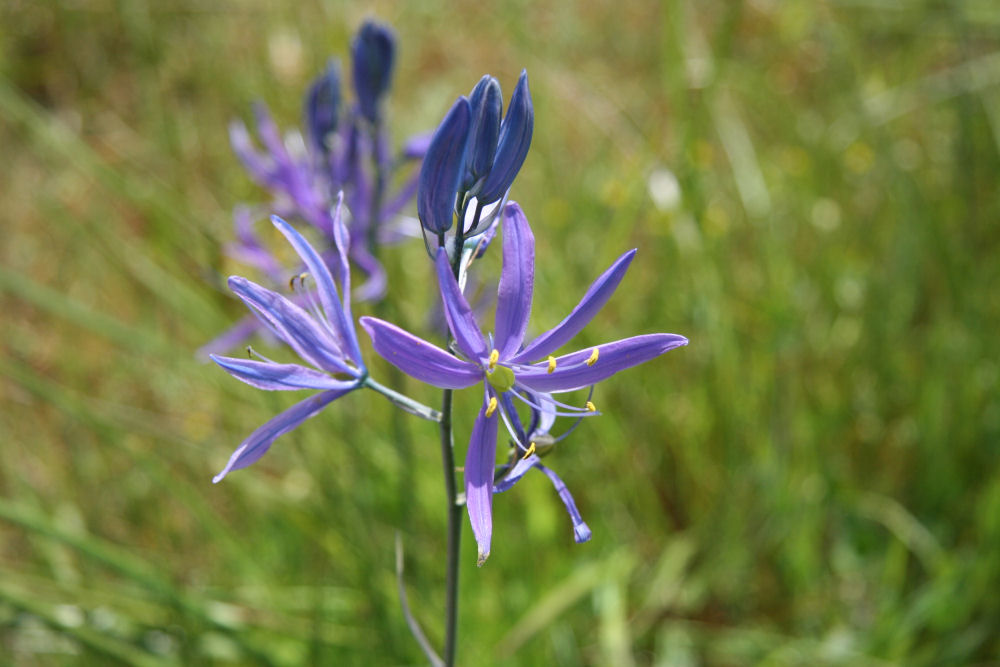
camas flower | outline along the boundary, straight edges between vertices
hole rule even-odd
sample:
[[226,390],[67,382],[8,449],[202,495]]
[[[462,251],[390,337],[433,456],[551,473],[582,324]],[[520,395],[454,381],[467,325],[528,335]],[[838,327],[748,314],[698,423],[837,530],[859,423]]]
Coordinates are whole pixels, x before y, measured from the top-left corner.
[[[278,415],[256,430],[235,450],[226,466],[212,481],[219,482],[231,471],[249,466],[261,458],[278,437],[290,431],[338,398],[365,385],[368,373],[361,357],[351,312],[350,275],[346,250],[349,242],[339,206],[333,218],[334,234],[341,268],[339,277],[342,299],[326,263],[315,250],[293,227],[275,215],[271,220],[296,250],[308,271],[292,279],[292,284],[298,283],[308,310],[279,294],[242,277],[234,276],[229,279],[230,287],[277,338],[287,344],[312,367],[291,363],[279,363],[262,357],[258,360],[211,355],[213,360],[237,379],[263,390],[288,390],[317,389],[321,391]],[[306,281],[315,282],[318,302],[306,286]]]
[[[519,206],[513,202],[505,207],[503,221],[503,265],[498,291],[494,333],[485,336],[456,281],[444,249],[437,250],[436,268],[447,320],[457,347],[458,357],[381,319],[366,317],[360,319],[378,354],[411,376],[441,388],[460,389],[483,382],[483,403],[472,430],[465,466],[466,501],[472,527],[479,549],[479,564],[483,563],[490,553],[492,530],[492,502],[498,421],[502,419],[516,442],[522,442],[514,422],[519,420],[514,403],[515,399],[537,409],[544,394],[566,392],[590,386],[624,369],[643,363],[688,342],[684,337],[673,334],[655,334],[635,336],[556,357],[551,354],[581,331],[600,309],[618,286],[635,254],[635,249],[624,254],[591,285],[580,302],[562,322],[523,346],[532,302],[534,275],[534,240],[529,226]],[[596,414],[596,407],[588,400],[585,408],[556,403],[559,414],[576,415]]]

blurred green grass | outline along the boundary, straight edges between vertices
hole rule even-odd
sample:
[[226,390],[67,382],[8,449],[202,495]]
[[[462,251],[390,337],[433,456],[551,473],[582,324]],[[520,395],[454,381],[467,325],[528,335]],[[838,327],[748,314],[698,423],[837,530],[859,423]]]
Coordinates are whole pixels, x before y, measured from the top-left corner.
[[[255,391],[194,360],[193,351],[243,312],[221,287],[225,275],[243,269],[223,257],[233,204],[262,199],[229,151],[225,125],[263,98],[284,127],[298,124],[303,87],[331,54],[343,55],[352,31],[370,14],[398,29],[402,52],[390,107],[396,140],[434,125],[451,101],[489,71],[509,90],[521,68],[529,69],[536,110],[535,144],[515,189],[539,240],[535,324],[558,322],[592,278],[626,247],[641,250],[619,293],[580,338],[582,345],[653,330],[683,333],[693,344],[603,384],[596,398],[606,416],[587,424],[552,457],[596,535],[587,546],[573,545],[569,523],[545,479],[530,479],[497,499],[494,554],[479,571],[465,532],[460,654],[463,664],[986,664],[1000,656],[1000,397],[994,340],[1000,327],[997,176],[1000,172],[1000,12],[992,2],[755,2],[426,3],[161,3],[93,1],[44,3],[9,2],[0,7],[0,202],[0,323],[0,655],[14,664],[394,664],[422,662],[399,611],[392,566],[394,532],[403,530],[410,602],[434,643],[441,641],[445,512],[433,426],[406,421],[412,449],[385,430],[390,408],[374,397],[353,395],[280,442],[262,462],[214,487],[209,481],[244,435],[294,399]],[[419,244],[385,251],[395,284],[430,282]],[[420,322],[430,304],[430,291],[398,306],[400,320]],[[411,383],[407,388],[432,403],[435,393]]]

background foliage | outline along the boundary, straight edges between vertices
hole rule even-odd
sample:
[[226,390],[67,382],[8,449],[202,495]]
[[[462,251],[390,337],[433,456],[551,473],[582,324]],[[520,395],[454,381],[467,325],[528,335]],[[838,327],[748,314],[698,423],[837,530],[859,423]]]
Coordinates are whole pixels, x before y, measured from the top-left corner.
[[[397,140],[435,125],[453,99],[490,71],[509,93],[521,68],[528,68],[536,109],[535,141],[515,189],[539,240],[535,323],[548,327],[566,313],[592,278],[629,246],[641,251],[618,295],[580,338],[583,345],[654,330],[685,334],[693,344],[603,384],[596,399],[606,415],[585,425],[550,460],[572,489],[596,538],[577,547],[560,504],[541,475],[498,499],[493,555],[478,571],[471,536],[465,531],[460,656],[464,664],[970,664],[1000,655],[1000,375],[995,348],[999,322],[1000,12],[991,1],[684,2],[492,3],[203,2],[7,1],[0,8],[0,221],[0,653],[16,664],[396,664],[422,661],[399,612],[392,567],[394,531],[403,530],[410,602],[433,640],[440,642],[445,516],[434,425],[409,420],[392,430],[389,405],[375,396],[353,395],[283,440],[261,463],[214,486],[209,481],[244,435],[295,398],[254,391],[195,359],[194,350],[244,312],[222,288],[225,275],[246,270],[223,256],[235,203],[263,199],[229,151],[225,125],[263,98],[285,128],[298,125],[304,87],[331,54],[344,56],[351,33],[370,14],[396,26],[402,50],[389,109]],[[385,251],[393,286],[409,291],[394,315],[408,324],[423,322],[433,294],[420,243]],[[411,382],[407,389],[431,403],[436,394]]]

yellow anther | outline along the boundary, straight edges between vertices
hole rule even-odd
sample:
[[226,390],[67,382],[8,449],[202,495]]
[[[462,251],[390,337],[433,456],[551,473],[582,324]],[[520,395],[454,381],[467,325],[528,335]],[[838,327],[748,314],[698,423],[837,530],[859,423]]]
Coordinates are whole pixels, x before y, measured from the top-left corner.
[[499,352],[495,349],[490,352],[488,363],[488,367],[489,371],[493,371],[495,368],[499,360]]
[[308,277],[308,273],[303,272],[297,275],[292,276],[289,282],[289,289],[294,291],[295,286],[295,282],[297,279],[304,288],[304,280]]
[[497,406],[497,399],[494,397],[490,397],[487,409],[486,408],[485,415],[487,418],[492,416],[496,410]]
[[548,358],[548,373],[553,373],[556,368],[557,361],[555,357],[550,355]]
[[599,353],[598,348],[593,348],[592,352],[590,356],[586,362],[588,366],[592,366],[598,361]]
[[522,457],[522,460],[527,458],[533,454],[534,454],[536,450],[536,446],[535,442],[531,442],[529,447],[526,451]]
[[252,347],[248,345],[246,348],[246,352],[249,359],[252,359],[253,356]]
[[588,411],[594,412],[598,411],[594,403],[590,401],[586,401],[586,407]]

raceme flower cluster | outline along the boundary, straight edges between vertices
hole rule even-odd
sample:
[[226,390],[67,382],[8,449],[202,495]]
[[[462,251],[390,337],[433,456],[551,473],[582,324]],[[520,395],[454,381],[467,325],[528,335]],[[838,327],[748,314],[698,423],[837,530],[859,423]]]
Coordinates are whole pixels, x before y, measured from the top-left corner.
[[[594,397],[595,385],[617,373],[651,360],[688,342],[682,335],[661,333],[638,335],[569,352],[561,350],[601,311],[623,279],[637,251],[626,251],[588,286],[579,302],[558,325],[533,337],[528,336],[534,294],[535,236],[524,212],[508,193],[527,156],[534,128],[534,112],[526,73],[521,73],[504,114],[499,81],[485,75],[467,96],[456,100],[431,138],[409,143],[402,157],[423,158],[418,177],[404,184],[397,197],[384,198],[387,172],[395,163],[386,156],[382,106],[395,60],[395,40],[387,28],[369,22],[359,31],[352,48],[355,103],[346,113],[340,93],[340,68],[335,62],[312,84],[305,101],[306,150],[295,155],[262,106],[257,108],[257,128],[266,152],[255,150],[243,125],[232,126],[233,147],[255,179],[274,192],[272,221],[302,260],[291,280],[253,232],[253,214],[242,209],[237,212],[237,253],[276,282],[287,282],[293,294],[287,296],[242,277],[230,277],[229,286],[275,339],[288,346],[304,363],[278,363],[247,347],[250,358],[211,355],[216,363],[239,380],[263,390],[313,390],[317,392],[268,421],[240,444],[215,481],[260,459],[275,441],[338,399],[358,389],[373,389],[404,410],[450,429],[451,391],[473,390],[482,398],[469,438],[463,468],[466,508],[478,548],[478,564],[483,564],[491,552],[493,495],[509,490],[532,469],[548,476],[570,517],[576,542],[585,542],[592,536],[564,482],[541,460],[586,419],[600,415]],[[361,352],[352,312],[351,263],[367,274],[367,288],[354,297],[373,297],[389,288],[371,252],[373,243],[385,240],[384,223],[403,212],[415,190],[417,211],[448,332],[441,345],[371,314],[358,320],[378,355],[411,377],[445,391],[443,414],[374,381]],[[492,330],[484,329],[465,292],[466,282],[499,230],[502,235],[502,261]],[[319,250],[280,215],[290,217],[323,242]],[[501,421],[509,446],[504,462],[496,463]],[[246,323],[226,339],[227,345],[254,328]],[[560,435],[552,433],[559,419],[573,421]],[[583,402],[565,395],[587,390]],[[393,288],[388,295],[406,297]]]
[[[472,430],[465,462],[466,501],[472,528],[478,544],[480,565],[489,556],[492,536],[492,497],[495,491],[497,423],[503,421],[511,439],[525,458],[536,455],[537,445],[526,433],[517,410],[518,404],[537,412],[549,405],[551,415],[574,417],[598,414],[590,399],[581,407],[558,402],[551,395],[586,388],[622,370],[650,360],[689,341],[676,334],[649,334],[624,339],[556,357],[552,354],[579,333],[606,302],[621,281],[636,251],[626,252],[592,283],[577,306],[554,328],[524,343],[532,305],[534,274],[534,237],[520,206],[511,201],[503,210],[503,259],[493,332],[484,332],[462,292],[445,250],[439,247],[435,260],[439,288],[456,351],[446,350],[375,317],[361,317],[361,324],[372,340],[376,352],[410,376],[443,389],[462,389],[482,384],[483,401]],[[591,534],[576,512],[570,496],[565,492],[578,541],[586,540]]]
[[[277,286],[285,269],[262,242],[255,228],[255,221],[272,213],[294,221],[302,221],[320,233],[324,247],[322,253],[328,262],[337,262],[337,253],[332,252],[334,228],[332,213],[342,192],[351,236],[348,257],[367,277],[354,296],[363,301],[383,299],[386,291],[386,275],[378,256],[378,245],[398,242],[416,234],[418,228],[412,214],[406,215],[417,190],[418,166],[428,147],[429,135],[418,135],[404,142],[397,154],[392,156],[384,108],[395,64],[396,38],[388,27],[369,21],[360,28],[351,45],[354,104],[346,104],[341,89],[341,66],[333,59],[308,88],[303,106],[304,134],[292,131],[283,135],[264,104],[255,104],[253,110],[257,137],[262,148],[257,147],[246,124],[235,120],[229,127],[232,148],[254,181],[272,193],[266,206],[239,207],[233,212],[237,239],[226,247],[229,255],[261,271]],[[207,352],[222,352],[240,343],[257,325],[248,319],[203,348]],[[405,174],[398,186],[389,191],[397,172]]]

